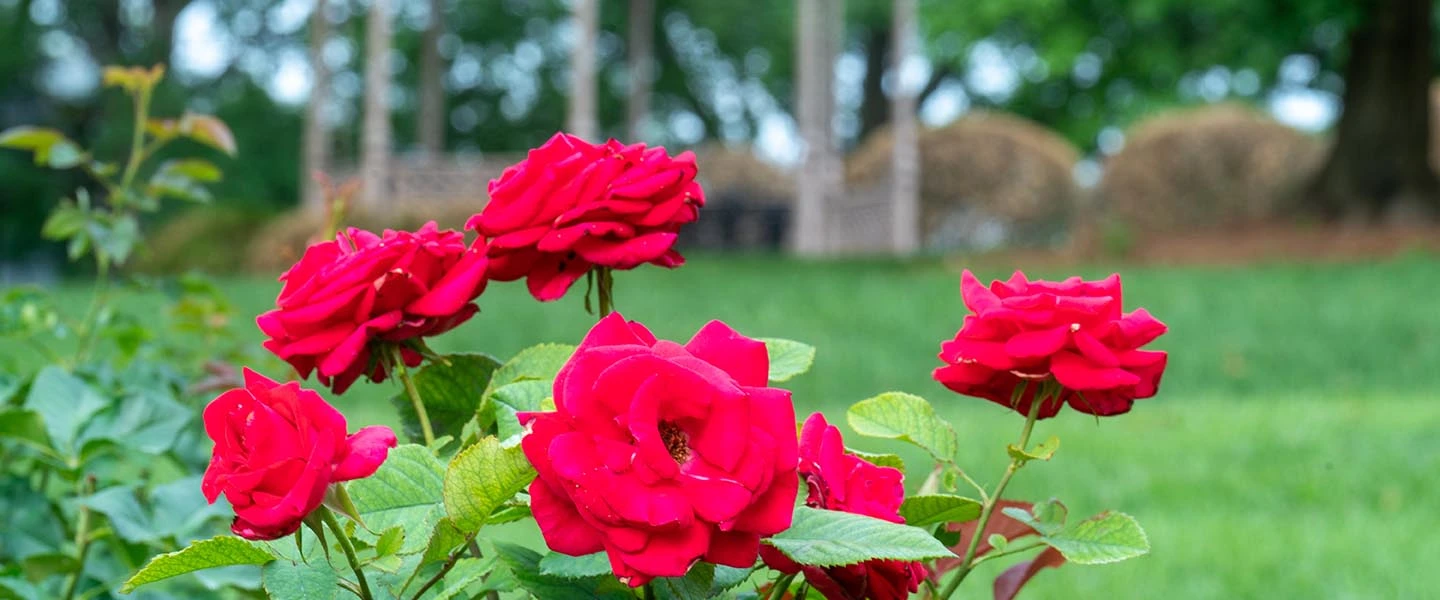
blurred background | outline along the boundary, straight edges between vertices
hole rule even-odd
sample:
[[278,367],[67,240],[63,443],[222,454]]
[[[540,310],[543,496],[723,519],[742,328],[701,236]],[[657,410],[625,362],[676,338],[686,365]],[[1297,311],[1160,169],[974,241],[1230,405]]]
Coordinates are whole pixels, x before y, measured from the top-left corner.
[[[840,415],[846,405],[890,388],[921,393],[955,419],[980,481],[997,478],[1018,422],[1001,407],[953,396],[927,378],[940,343],[960,325],[959,270],[1001,279],[1016,267],[1046,277],[1124,275],[1128,306],[1144,306],[1172,327],[1156,345],[1173,353],[1161,394],[1125,416],[1097,422],[1071,413],[1040,428],[1065,440],[1055,462],[1025,470],[1016,493],[1059,496],[1078,514],[1116,507],[1136,515],[1151,533],[1152,556],[1111,567],[1070,567],[1038,576],[1027,597],[1422,598],[1440,588],[1440,572],[1414,568],[1440,559],[1422,524],[1435,523],[1433,477],[1440,472],[1440,227],[1440,147],[1437,16],[1430,0],[1212,0],[409,0],[0,0],[0,129],[28,123],[54,127],[111,155],[124,151],[131,127],[126,99],[99,86],[102,65],[169,65],[154,113],[173,116],[187,109],[218,115],[234,130],[239,158],[188,145],[225,169],[209,206],[168,206],[146,220],[147,243],[123,273],[137,280],[199,269],[220,276],[237,337],[259,340],[250,318],[272,304],[281,273],[323,225],[323,193],[312,174],[360,184],[353,225],[410,228],[432,218],[454,229],[485,205],[487,181],[558,130],[695,151],[710,204],[680,238],[692,263],[674,272],[645,268],[616,278],[619,309],[680,340],[711,318],[722,318],[748,334],[798,339],[820,347],[815,371],[792,382],[799,408]],[[88,183],[81,173],[38,169],[26,153],[0,150],[0,283],[50,286],[78,313],[87,301],[87,267],[40,237],[41,223],[61,197]],[[436,347],[508,355],[539,340],[576,342],[590,321],[576,297],[538,306],[516,285],[494,284],[481,299],[482,314]],[[339,400],[353,422],[395,422],[388,386],[360,386]],[[141,315],[155,298],[146,287],[125,300]]]

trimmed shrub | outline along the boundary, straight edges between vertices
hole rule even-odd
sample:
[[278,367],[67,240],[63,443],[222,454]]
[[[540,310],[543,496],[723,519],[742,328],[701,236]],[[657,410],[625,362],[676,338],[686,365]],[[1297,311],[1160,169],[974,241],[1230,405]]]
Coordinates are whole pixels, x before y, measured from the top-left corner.
[[134,267],[137,271],[155,274],[175,274],[197,269],[210,273],[234,273],[244,269],[247,261],[246,249],[251,239],[267,226],[274,213],[220,206],[207,206],[189,209],[160,224],[137,255]]
[[[997,246],[1052,245],[1063,232],[1079,193],[1071,173],[1080,153],[1067,140],[1038,124],[1013,115],[984,111],[972,113],[945,127],[923,132],[919,140],[921,159],[921,229],[924,246],[932,250],[985,249]],[[846,175],[849,188],[880,190],[890,178],[893,135],[883,129],[872,134],[847,160]]]
[[1252,225],[1274,220],[1292,207],[1295,196],[1324,159],[1325,143],[1316,138],[1282,124],[1247,106],[1225,104],[1165,112],[1131,127],[1122,150],[1107,160],[1098,192],[1106,213],[1126,226],[1145,233]]

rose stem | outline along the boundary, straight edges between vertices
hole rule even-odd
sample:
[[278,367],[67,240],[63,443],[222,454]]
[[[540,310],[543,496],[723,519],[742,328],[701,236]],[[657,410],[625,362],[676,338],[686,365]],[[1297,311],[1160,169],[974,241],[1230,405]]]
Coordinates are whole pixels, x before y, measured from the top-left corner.
[[417,389],[404,362],[403,352],[399,346],[395,345],[392,353],[397,373],[411,401],[417,416],[427,448],[433,446],[435,438],[428,414]]
[[365,575],[356,554],[354,547],[349,537],[337,521],[330,510],[322,506],[318,510],[322,520],[334,533],[343,551],[352,570],[356,574],[362,600],[373,600]]
[[597,267],[597,284],[599,303],[599,318],[602,319],[612,312],[613,306],[612,288],[613,284],[612,272],[610,268],[606,267]]
[[[75,541],[77,548],[77,561],[75,569],[68,580],[63,598],[67,600],[72,599],[83,576],[86,559],[91,540],[89,536],[90,512],[87,506],[82,503],[79,507],[79,516],[76,528]],[[83,496],[87,496],[95,491],[95,476],[88,475],[81,481],[79,493]]]
[[[973,568],[976,552],[995,507],[1001,499],[1004,490],[1015,473],[1025,463],[1012,455],[1010,463],[995,490],[984,503],[980,517],[966,553],[955,577],[947,584],[938,597],[942,600],[950,598],[958,588],[961,583]],[[1018,446],[1022,450],[1026,448],[1040,409],[1046,398],[1044,393],[1037,393],[1032,400],[1032,404],[1021,434]]]

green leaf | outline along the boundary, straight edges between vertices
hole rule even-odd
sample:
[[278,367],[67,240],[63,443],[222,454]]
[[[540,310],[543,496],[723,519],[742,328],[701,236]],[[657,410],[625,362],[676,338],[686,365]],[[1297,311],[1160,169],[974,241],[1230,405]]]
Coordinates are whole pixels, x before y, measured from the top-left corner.
[[1009,546],[1009,540],[1003,534],[995,533],[987,537],[987,543],[997,552],[1002,552]]
[[114,442],[122,447],[148,454],[161,454],[172,448],[193,417],[192,410],[172,398],[167,392],[144,390],[124,397],[114,404],[100,411],[86,424],[78,438],[78,442],[84,450],[93,442],[102,440]]
[[512,446],[525,434],[525,429],[518,420],[518,412],[540,411],[545,399],[550,396],[552,389],[551,380],[525,380],[502,386],[494,390],[491,397],[493,404],[497,435],[502,441],[503,446]]
[[496,510],[487,522],[487,524],[499,524],[508,523],[521,520],[532,516],[532,512],[529,506],[523,505],[506,505]]
[[29,582],[19,578],[3,577],[0,581],[0,600],[41,600],[46,597],[42,590]]
[[789,529],[762,541],[783,553],[799,564],[817,566],[841,566],[877,559],[914,561],[956,556],[922,528],[894,523],[862,515],[800,506],[795,508],[793,522]]
[[65,457],[76,457],[79,453],[77,439],[83,426],[97,413],[107,407],[109,402],[82,380],[59,367],[51,365],[42,369],[36,377],[26,398],[24,406],[42,417],[51,442]]
[[87,229],[97,252],[108,258],[112,262],[117,265],[124,264],[133,250],[140,240],[139,222],[133,214],[124,214],[116,217],[108,225],[98,221],[90,222]]
[[952,460],[958,449],[958,441],[954,430],[950,424],[936,416],[933,408],[924,398],[901,392],[888,392],[853,404],[847,412],[847,420],[852,429],[864,436],[888,439],[896,439],[909,442],[925,450],[938,460]]
[[754,567],[744,568],[738,568],[719,565],[714,565],[715,573],[710,592],[709,597],[719,597],[727,591],[745,582],[754,573]]
[[[459,436],[466,421],[473,417],[482,400],[484,392],[492,376],[500,366],[497,360],[487,354],[446,354],[443,361],[429,361],[412,375],[416,388],[425,406],[435,434]],[[413,440],[424,439],[411,399],[403,391],[391,399],[400,413],[405,433]]]
[[376,541],[375,546],[376,555],[380,557],[396,554],[401,549],[404,539],[404,531],[399,525],[385,530]]
[[1150,546],[1147,536],[1136,520],[1127,514],[1115,512],[1106,512],[1078,523],[1058,533],[1041,537],[1045,542],[1060,552],[1067,560],[1079,564],[1101,564],[1117,562],[1140,556],[1149,552]]
[[466,542],[466,534],[458,529],[450,517],[444,517],[437,522],[428,540],[422,559],[421,564],[429,564],[446,560],[451,552]]
[[128,593],[140,586],[199,570],[232,565],[263,565],[274,560],[273,555],[261,546],[234,536],[218,536],[207,540],[199,541],[181,550],[156,556],[121,586],[121,593]]
[[684,577],[672,577],[656,578],[651,584],[655,591],[656,597],[661,600],[703,600],[710,597],[716,576],[716,569],[715,565],[703,562],[694,564],[689,570]]
[[1050,535],[1063,531],[1068,514],[1068,510],[1059,502],[1051,500],[1035,504],[1029,511],[1019,507],[1005,507],[1001,509],[1003,514],[1024,524],[1042,535]]
[[513,497],[534,479],[535,471],[524,456],[520,447],[502,448],[497,438],[487,437],[457,455],[451,462],[444,475],[444,502],[447,513],[461,530],[468,533],[478,531],[487,521],[494,511]]
[[541,555],[529,548],[497,541],[494,545],[500,561],[523,589],[538,598],[594,598],[602,600],[635,600],[634,592],[611,575],[579,579],[570,579],[541,574],[539,566]]
[[490,386],[492,390],[518,381],[531,379],[542,380],[553,380],[559,370],[569,359],[574,352],[575,346],[566,344],[544,343],[524,349],[511,358],[494,373]]
[[599,576],[611,573],[611,566],[606,552],[603,551],[580,556],[572,556],[555,552],[551,552],[543,556],[539,562],[539,572],[543,575],[574,579]]
[[68,169],[79,165],[85,161],[86,156],[81,148],[73,142],[62,141],[56,143],[49,148],[47,152],[37,151],[36,155],[38,159],[43,155],[45,162],[53,169]]
[[983,505],[980,501],[960,496],[941,494],[918,495],[905,498],[900,508],[900,515],[905,518],[907,525],[922,527],[937,523],[965,522],[977,519],[982,511]]
[[201,143],[220,150],[233,158],[237,152],[236,143],[233,134],[227,125],[221,120],[213,116],[193,113],[187,113],[180,119],[179,130],[182,135]]
[[13,407],[0,410],[0,438],[5,438],[18,440],[38,449],[50,450],[50,445],[43,420],[37,412],[17,407]]
[[846,453],[850,454],[877,466],[895,468],[903,473],[905,470],[905,465],[903,460],[899,455],[884,453],[871,453],[850,448],[845,448]]
[[201,159],[182,159],[168,161],[161,166],[157,172],[178,175],[201,183],[212,183],[221,181],[223,174],[219,167],[208,161]]
[[45,239],[54,240],[62,240],[69,239],[84,228],[89,220],[89,214],[85,211],[74,205],[67,202],[56,207],[51,213],[43,225],[41,233]]
[[84,154],[80,147],[57,130],[45,128],[22,126],[0,132],[0,147],[28,150],[34,153],[34,157],[36,165],[44,165],[59,169],[74,167],[83,161]]
[[68,139],[63,133],[53,129],[30,126],[19,126],[0,132],[0,147],[34,151],[48,148],[54,144]]
[[813,346],[790,340],[774,338],[760,338],[766,347],[769,358],[769,380],[773,382],[783,382],[805,373],[810,369],[814,361],[816,350]]
[[1055,436],[1051,436],[1048,440],[1036,446],[1032,449],[1026,450],[1013,444],[1007,445],[1007,451],[1011,457],[1017,459],[1022,464],[1031,460],[1042,460],[1047,461],[1051,459],[1058,448],[1060,443],[1059,438]]
[[459,560],[438,586],[439,591],[431,600],[448,600],[459,597],[470,598],[478,598],[478,595],[465,594],[466,588],[478,582],[491,571],[497,562],[496,557],[488,556],[482,559],[467,558]]
[[153,210],[152,206],[158,206],[154,199],[161,198],[171,198],[179,200],[203,204],[210,203],[213,199],[210,191],[195,181],[178,173],[159,171],[149,181],[145,189],[148,199],[137,199],[137,206],[141,206],[147,210]]
[[332,600],[336,598],[340,589],[338,585],[338,575],[333,569],[323,563],[316,565],[286,561],[274,561],[262,568],[262,584],[271,600]]
[[444,466],[435,456],[422,446],[407,443],[391,450],[387,459],[373,476],[347,483],[348,493],[369,530],[358,529],[355,536],[373,545],[378,540],[379,532],[398,526],[404,531],[404,538],[399,554],[417,553],[424,550],[437,521],[443,516],[442,494],[444,489]]

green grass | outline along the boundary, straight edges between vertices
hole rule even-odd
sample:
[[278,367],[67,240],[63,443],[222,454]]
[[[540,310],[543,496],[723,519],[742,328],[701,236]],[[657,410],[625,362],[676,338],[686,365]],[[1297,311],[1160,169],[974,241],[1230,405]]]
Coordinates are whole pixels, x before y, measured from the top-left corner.
[[[1131,414],[1099,421],[1070,411],[1038,426],[1038,436],[1058,435],[1063,441],[1055,460],[1026,467],[1011,490],[1029,500],[1054,495],[1068,504],[1076,518],[1111,507],[1134,514],[1151,534],[1152,555],[1115,566],[1074,566],[1041,574],[1022,598],[1083,598],[1418,597],[1440,588],[1440,573],[1423,567],[1440,559],[1440,545],[1432,540],[1437,496],[1428,483],[1440,470],[1440,304],[1440,258],[1416,256],[1386,262],[1348,265],[1267,265],[1244,268],[1123,268],[1128,306],[1145,306],[1172,328],[1155,346],[1172,352],[1159,397],[1139,402]],[[952,335],[966,313],[958,295],[958,267],[937,262],[824,262],[699,256],[681,270],[644,269],[616,276],[618,308],[664,337],[683,340],[710,318],[722,319],[749,335],[793,338],[820,348],[814,370],[790,383],[800,413],[822,409],[838,421],[849,403],[892,389],[922,394],[957,424],[967,467],[984,483],[996,480],[1023,419],[987,402],[953,395],[929,379],[940,341]],[[481,350],[503,357],[539,341],[577,342],[593,319],[582,311],[578,288],[562,301],[542,305],[528,298],[522,284],[494,284],[481,299],[482,315],[433,344],[442,351]],[[356,424],[395,421],[386,398],[399,388],[387,385],[357,387],[336,401]],[[259,279],[224,280],[223,286],[246,318],[269,307],[279,284]],[[978,577],[967,585],[968,597],[988,597],[988,585]],[[66,304],[84,308],[85,289],[65,289]],[[133,297],[125,305],[153,313],[154,297]],[[925,469],[916,453],[905,453],[914,474]],[[984,268],[981,278],[1005,277],[1008,270]],[[530,539],[534,534],[512,526],[505,534]],[[1106,275],[1108,268],[1086,268],[1086,276]],[[894,448],[883,443],[856,443],[868,449]],[[258,339],[246,322],[239,328]]]

